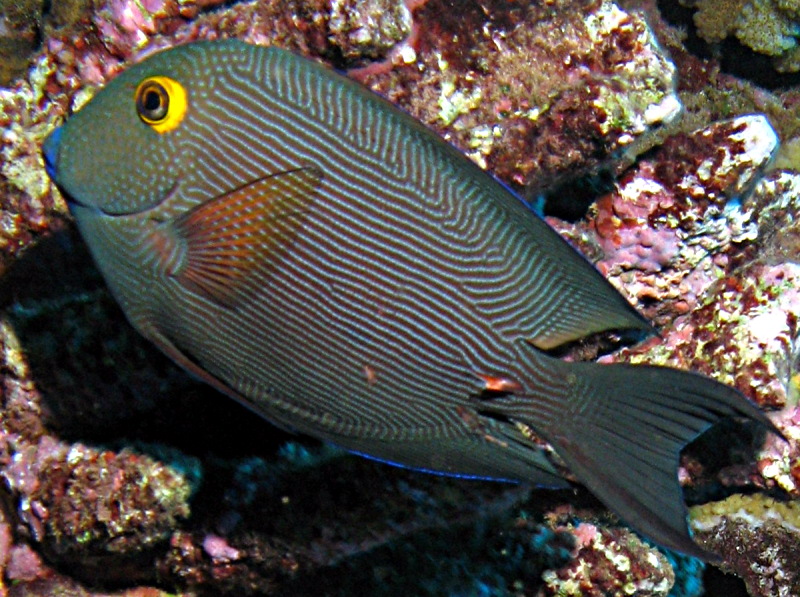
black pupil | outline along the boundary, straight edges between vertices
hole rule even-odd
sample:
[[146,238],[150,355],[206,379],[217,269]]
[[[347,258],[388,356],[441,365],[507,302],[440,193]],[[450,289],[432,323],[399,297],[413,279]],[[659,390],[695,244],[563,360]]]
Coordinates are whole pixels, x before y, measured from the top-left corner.
[[149,112],[157,111],[161,104],[161,96],[157,91],[153,90],[146,91],[143,104],[145,109]]
[[161,120],[166,117],[168,106],[168,96],[165,89],[159,83],[151,83],[141,89],[137,102],[137,108],[141,116],[149,120],[154,121]]

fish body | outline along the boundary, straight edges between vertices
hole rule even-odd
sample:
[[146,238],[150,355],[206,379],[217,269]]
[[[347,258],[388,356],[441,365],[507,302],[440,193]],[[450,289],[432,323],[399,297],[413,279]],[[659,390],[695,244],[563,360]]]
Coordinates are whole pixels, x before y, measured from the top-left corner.
[[101,272],[134,327],[183,367],[276,424],[394,464],[448,474],[567,486],[532,434],[547,439],[581,481],[630,524],[663,545],[706,558],[711,556],[690,540],[677,473],[679,449],[721,417],[740,416],[771,425],[763,415],[734,390],[701,376],[664,368],[563,362],[546,350],[603,330],[652,330],[645,320],[578,254],[508,190],[440,138],[378,96],[322,66],[282,50],[228,41],[195,43],[159,53],[123,72],[44,142],[47,169],[70,201],[70,208]]

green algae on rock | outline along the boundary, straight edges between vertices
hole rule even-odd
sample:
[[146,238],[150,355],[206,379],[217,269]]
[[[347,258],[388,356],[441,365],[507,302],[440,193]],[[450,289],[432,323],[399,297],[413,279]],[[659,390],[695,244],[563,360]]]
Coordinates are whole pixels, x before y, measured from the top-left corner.
[[776,69],[781,72],[797,72],[800,68],[800,48],[797,41],[800,36],[800,3],[795,0],[681,0],[682,4],[694,6],[698,9],[693,19],[701,37],[710,43],[719,42],[730,36],[735,36],[740,42],[754,51],[774,58],[773,63]]

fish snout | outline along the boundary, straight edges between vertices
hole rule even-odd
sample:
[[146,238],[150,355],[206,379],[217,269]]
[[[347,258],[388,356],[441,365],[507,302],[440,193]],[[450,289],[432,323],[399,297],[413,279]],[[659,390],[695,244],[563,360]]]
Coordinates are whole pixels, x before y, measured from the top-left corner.
[[57,173],[56,164],[58,155],[58,151],[63,130],[63,127],[58,127],[49,134],[43,143],[42,150],[46,170],[51,179],[55,182]]
[[58,163],[60,144],[63,132],[63,127],[58,127],[51,132],[45,139],[42,145],[42,153],[44,160],[46,172],[52,181],[57,185],[68,205],[71,209],[76,205],[82,205],[80,202],[75,200],[63,187],[63,180],[59,181],[57,163]]

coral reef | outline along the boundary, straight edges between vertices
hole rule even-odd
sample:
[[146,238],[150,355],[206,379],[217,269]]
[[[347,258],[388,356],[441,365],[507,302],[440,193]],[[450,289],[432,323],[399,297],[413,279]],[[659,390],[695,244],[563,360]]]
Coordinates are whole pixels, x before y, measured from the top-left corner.
[[[681,108],[675,92],[674,67],[659,48],[644,20],[608,2],[569,2],[564,0],[509,9],[505,3],[465,4],[463,12],[448,15],[437,2],[428,2],[414,14],[419,24],[413,61],[399,63],[392,71],[364,76],[365,83],[387,96],[434,129],[502,179],[532,192],[557,181],[565,172],[573,176],[608,164],[654,126],[674,118]],[[460,54],[452,50],[467,39],[469,52]]]
[[724,556],[723,570],[737,575],[744,579],[750,595],[755,597],[800,595],[800,570],[797,565],[800,558],[800,504],[796,502],[779,502],[763,495],[744,496],[736,494],[723,501],[706,504],[692,509],[692,524],[697,538]]
[[43,233],[60,228],[67,210],[61,199],[52,194],[47,176],[43,170],[39,149],[42,140],[64,113],[57,103],[46,101],[46,81],[55,74],[52,62],[43,57],[30,72],[27,80],[18,82],[13,89],[0,89],[0,184],[0,273],[4,272],[15,256]]
[[544,586],[540,594],[564,597],[602,597],[606,595],[631,595],[656,597],[669,595],[674,582],[674,573],[666,557],[645,544],[637,537],[625,529],[599,529],[592,524],[583,523],[575,528],[574,533],[579,539],[579,548],[573,560],[566,566],[558,570],[548,570],[543,574]]
[[[800,473],[800,449],[794,412],[797,405],[797,359],[794,347],[797,343],[800,302],[800,271],[796,262],[797,174],[777,171],[759,181],[754,190],[740,205],[735,201],[726,219],[724,238],[739,233],[739,241],[730,243],[724,251],[710,259],[717,273],[705,279],[702,300],[682,317],[683,306],[672,312],[669,327],[662,331],[663,337],[623,351],[606,359],[682,367],[705,373],[737,388],[763,407],[785,409],[775,421],[790,440],[788,444],[777,438],[768,438],[756,467],[733,467],[717,472],[722,485],[753,484],[762,487],[778,487],[791,495],[798,496]],[[700,246],[718,247],[719,229],[708,228]],[[686,466],[701,478],[697,463]],[[697,296],[684,289],[681,296]]]
[[730,36],[735,36],[740,42],[754,51],[773,57],[775,67],[778,71],[793,72],[800,70],[800,48],[797,41],[800,36],[800,3],[793,0],[682,0],[683,4],[696,7],[694,21],[699,34],[707,41],[711,43],[719,42]]
[[40,34],[43,0],[8,0],[0,3],[0,85],[4,85],[23,73],[27,65],[29,57],[38,44]]
[[[40,344],[28,343],[32,327],[51,324],[54,317],[69,317],[93,301],[85,295],[71,301],[29,303],[27,307],[18,306],[4,314],[0,328],[0,347],[2,351],[2,418],[0,422],[0,478],[16,518],[15,536],[28,539],[52,560],[84,563],[82,575],[94,570],[95,577],[122,580],[131,576],[130,570],[113,567],[103,569],[108,555],[121,554],[132,559],[166,541],[180,520],[189,516],[188,499],[197,476],[196,466],[184,458],[181,466],[175,466],[161,453],[161,462],[128,448],[118,451],[59,440],[51,431],[57,427],[66,434],[77,428],[90,433],[91,421],[104,425],[130,417],[140,408],[153,408],[146,402],[136,402],[137,392],[155,391],[154,384],[166,388],[164,376],[147,367],[140,386],[126,397],[133,403],[124,408],[125,398],[118,395],[119,411],[110,414],[114,404],[105,403],[108,374],[121,362],[110,358],[104,364],[86,358],[86,354],[101,355],[95,340],[107,343],[104,350],[120,349],[119,337],[106,328],[99,335],[83,334],[83,338],[57,326],[54,334],[39,335]],[[61,404],[46,401],[43,394],[54,398],[68,387],[80,389],[83,382],[96,385],[86,395],[76,392]],[[61,364],[48,379],[38,375],[40,363],[53,359]],[[122,327],[125,342],[133,336]],[[75,367],[70,367],[70,351]],[[118,381],[134,382],[130,378]]]
[[2,472],[6,485],[19,502],[19,518],[26,525],[33,540],[46,543],[45,547],[61,555],[84,558],[89,555],[121,552],[131,554],[149,547],[167,538],[179,520],[190,515],[187,501],[190,491],[184,478],[168,467],[145,456],[126,450],[120,452],[102,451],[78,444],[69,445],[55,441],[51,436],[43,436],[38,443],[20,451],[4,448],[3,458],[11,462]]
[[[229,36],[286,47],[345,69],[422,120],[531,200],[549,190],[548,205],[570,212],[571,195],[552,186],[606,170],[613,184],[589,190],[595,205],[572,210],[572,221],[548,219],[564,236],[584,252],[658,328],[662,337],[603,358],[692,368],[734,385],[773,414],[789,441],[730,433],[685,451],[681,473],[689,497],[700,502],[732,488],[768,489],[795,497],[800,493],[800,416],[797,409],[798,268],[800,165],[789,140],[800,137],[797,94],[771,95],[728,76],[685,52],[680,35],[661,22],[655,2],[566,0],[522,4],[505,0],[401,2],[389,0],[225,2],[221,0],[75,0],[58,2],[3,2],[4,40],[22,39],[13,83],[0,91],[0,481],[0,595],[95,595],[103,583],[126,584],[130,596],[184,591],[192,595],[317,594],[322,583],[331,594],[467,594],[534,595],[669,594],[698,595],[698,563],[665,555],[618,526],[586,492],[549,492],[426,476],[340,455],[318,445],[297,443],[178,371],[127,326],[72,229],[64,202],[50,186],[38,151],[42,138],[111,76],[143,54],[189,40]],[[789,564],[798,535],[785,508],[756,495],[748,509],[764,504],[750,519],[738,515],[743,500],[694,514],[698,538],[724,558],[722,568],[745,578],[752,595],[798,592]],[[793,32],[779,24],[798,17],[790,2],[746,1],[777,26],[747,31],[789,49],[775,59],[789,61]],[[696,3],[710,36],[741,35],[738,26],[724,24],[737,3]],[[776,169],[765,173],[780,136],[785,142]]]
[[411,14],[405,4],[386,0],[347,1],[342,0],[331,3],[328,19],[328,38],[332,46],[339,50],[346,61],[385,58],[389,50],[408,36],[411,32],[412,25]]
[[765,118],[757,114],[715,123],[701,130],[672,136],[649,157],[641,161],[617,182],[615,191],[597,200],[588,220],[603,256],[595,265],[656,324],[669,322],[679,315],[694,309],[711,284],[724,275],[728,267],[726,250],[753,237],[756,233],[748,220],[748,214],[737,207],[734,201],[750,188],[772,156],[778,144],[777,136]]

